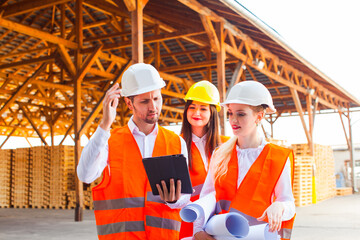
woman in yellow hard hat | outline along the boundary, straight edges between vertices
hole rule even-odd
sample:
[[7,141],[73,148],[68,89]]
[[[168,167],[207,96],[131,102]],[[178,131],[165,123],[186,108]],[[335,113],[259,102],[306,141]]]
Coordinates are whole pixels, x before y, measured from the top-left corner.
[[[198,199],[203,184],[207,174],[211,154],[215,148],[219,146],[221,142],[225,142],[228,138],[220,136],[219,121],[218,112],[221,110],[219,93],[216,87],[208,81],[204,80],[193,84],[185,96],[186,103],[183,116],[183,120],[181,134],[187,144],[188,152],[189,170],[192,184],[195,191],[192,195],[191,201],[194,201]],[[187,237],[192,237],[193,229],[192,223],[183,222],[181,226],[180,235],[180,239]]]

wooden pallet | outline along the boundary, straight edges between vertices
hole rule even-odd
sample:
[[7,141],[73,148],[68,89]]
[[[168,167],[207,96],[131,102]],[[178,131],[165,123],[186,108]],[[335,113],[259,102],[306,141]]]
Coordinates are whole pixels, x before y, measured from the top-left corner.
[[29,171],[29,166],[31,158],[31,153],[29,148],[20,148],[14,150],[12,162],[12,172],[11,201],[11,205],[15,207],[24,208],[28,208],[29,204],[29,189],[30,185],[29,176],[30,176]]
[[67,199],[67,195],[68,191],[75,191],[75,170],[74,147],[72,146],[53,146],[51,149],[51,154],[50,179],[50,193],[51,191],[50,200],[50,206],[66,209],[72,206]]
[[12,150],[8,150],[0,149],[0,180],[1,184],[0,189],[0,208],[9,208],[11,203],[10,195],[11,193],[11,164]]
[[336,188],[336,195],[339,196],[352,195],[353,193],[353,191],[351,187],[344,187],[340,188]]
[[[326,146],[318,144],[314,144],[314,151],[315,171],[314,171],[316,187],[316,195],[317,201],[325,200],[333,197],[336,195],[335,184],[335,163],[331,146]],[[307,144],[293,144],[292,147],[295,154],[295,158],[306,156],[309,156],[310,150]]]
[[299,156],[295,158],[294,171],[294,175],[293,192],[295,200],[295,205],[300,207],[305,206],[312,204],[312,176],[314,160],[313,157],[305,156]]
[[51,147],[45,146],[40,146],[31,148],[32,156],[32,160],[30,163],[30,181],[31,183],[30,188],[30,192],[29,203],[32,207],[37,208],[47,208],[49,204],[50,186],[50,174],[49,176],[50,170],[50,151]]

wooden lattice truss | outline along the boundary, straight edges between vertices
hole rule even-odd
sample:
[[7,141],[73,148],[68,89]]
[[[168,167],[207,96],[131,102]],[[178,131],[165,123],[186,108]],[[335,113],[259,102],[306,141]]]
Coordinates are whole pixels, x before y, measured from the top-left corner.
[[[131,63],[141,61],[152,64],[159,70],[167,85],[162,91],[164,98],[164,104],[160,122],[164,124],[181,122],[184,103],[183,98],[190,86],[196,81],[207,79],[217,84],[223,99],[226,90],[238,82],[251,79],[262,82],[269,88],[273,96],[278,113],[270,118],[271,123],[282,114],[298,112],[302,119],[309,140],[311,139],[312,125],[307,128],[303,116],[306,111],[311,119],[316,110],[327,109],[347,109],[353,105],[359,105],[350,98],[336,92],[334,87],[322,82],[305,72],[298,70],[291,62],[274,54],[269,46],[265,47],[247,34],[229,18],[224,17],[226,7],[218,1],[172,0],[165,1],[155,0],[79,0],[0,0],[0,7],[0,130],[0,135],[11,136],[40,137],[44,143],[47,136],[62,135],[67,136],[76,132],[80,136],[84,134],[90,137],[95,130],[101,118],[102,106],[101,102],[107,89],[113,84],[121,81],[121,74]],[[131,115],[122,100],[119,105],[115,125],[124,125]]]

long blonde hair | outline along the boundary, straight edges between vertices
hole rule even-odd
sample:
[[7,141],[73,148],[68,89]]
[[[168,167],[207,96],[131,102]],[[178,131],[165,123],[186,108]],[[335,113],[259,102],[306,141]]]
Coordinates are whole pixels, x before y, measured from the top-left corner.
[[237,136],[232,136],[229,140],[224,143],[213,153],[212,158],[210,162],[210,170],[212,174],[215,183],[219,178],[227,173],[228,169],[228,164],[231,158],[232,151],[234,148],[237,142]]
[[[210,170],[212,174],[215,183],[217,181],[228,172],[228,165],[231,158],[232,152],[236,144],[238,139],[237,136],[232,136],[229,140],[222,144],[213,154],[210,163]],[[248,106],[256,113],[261,112],[265,112],[265,110],[267,106],[261,105],[257,106]]]

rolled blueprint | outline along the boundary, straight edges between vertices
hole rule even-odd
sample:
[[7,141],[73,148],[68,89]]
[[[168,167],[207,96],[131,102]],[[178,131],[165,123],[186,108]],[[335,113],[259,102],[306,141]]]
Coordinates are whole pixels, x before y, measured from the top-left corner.
[[249,233],[249,227],[248,220],[244,217],[238,213],[230,212],[230,213],[215,215],[210,218],[206,225],[204,230],[209,234],[215,236],[216,239],[222,239],[217,237],[228,237],[241,238],[246,237]]
[[[250,226],[248,235],[245,237],[241,238],[241,240],[276,240],[280,239],[280,236],[278,236],[277,232],[269,232],[269,225],[267,224],[260,224],[258,225]],[[238,240],[239,238],[240,237],[226,235],[228,236],[223,235],[221,236],[217,235],[213,235],[213,237],[217,240]]]
[[205,222],[207,222],[210,216],[214,214],[216,201],[214,194],[208,194],[183,208],[180,212],[180,216],[184,222],[193,222],[200,217],[204,217]]

